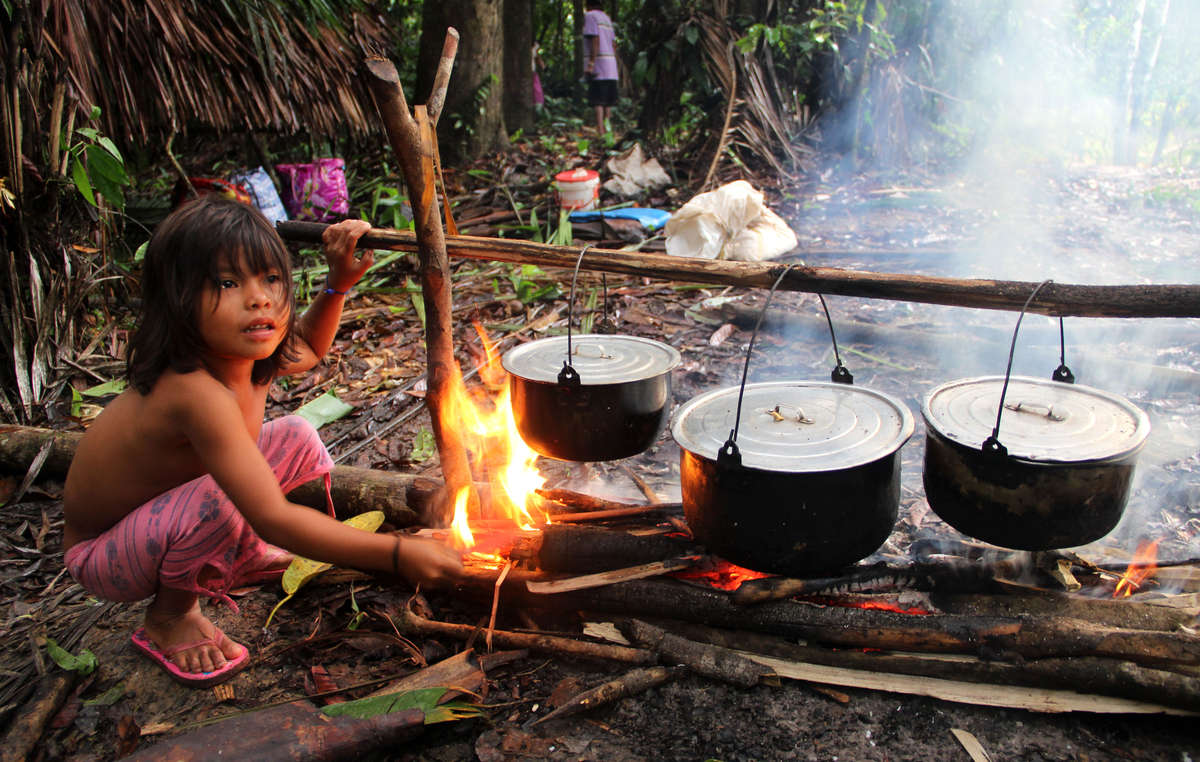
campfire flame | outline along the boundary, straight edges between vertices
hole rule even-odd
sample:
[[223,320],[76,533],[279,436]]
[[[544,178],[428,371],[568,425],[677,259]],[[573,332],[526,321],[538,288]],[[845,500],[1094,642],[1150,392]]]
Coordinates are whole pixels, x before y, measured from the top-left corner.
[[473,478],[491,486],[488,498],[472,506],[471,487],[462,488],[456,496],[452,526],[455,546],[462,550],[469,550],[477,546],[470,519],[483,519],[485,510],[489,518],[511,520],[513,529],[530,530],[549,521],[537,505],[540,500],[535,491],[545,485],[545,480],[536,467],[537,454],[520,437],[512,412],[506,374],[499,362],[499,356],[482,326],[475,322],[475,328],[482,341],[483,355],[479,365],[479,375],[483,385],[469,390],[464,383],[454,389],[442,410],[442,425],[455,427],[464,432],[464,441],[472,466]]
[[1153,576],[1157,569],[1157,548],[1160,540],[1140,542],[1127,569],[1118,582],[1113,593],[1114,598],[1131,596],[1145,581]]

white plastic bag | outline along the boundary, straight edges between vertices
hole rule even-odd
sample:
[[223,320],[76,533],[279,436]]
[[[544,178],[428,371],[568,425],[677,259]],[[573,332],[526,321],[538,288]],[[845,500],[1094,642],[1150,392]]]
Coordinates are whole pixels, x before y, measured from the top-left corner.
[[671,180],[655,158],[646,159],[640,145],[636,142],[633,147],[620,156],[610,159],[605,166],[611,177],[604,184],[604,190],[621,197],[635,197],[645,190],[650,190],[670,184]]
[[667,253],[671,255],[744,261],[757,261],[776,258],[795,248],[798,242],[795,234],[782,219],[763,204],[763,194],[747,182],[739,180],[694,197],[676,212],[665,225]]

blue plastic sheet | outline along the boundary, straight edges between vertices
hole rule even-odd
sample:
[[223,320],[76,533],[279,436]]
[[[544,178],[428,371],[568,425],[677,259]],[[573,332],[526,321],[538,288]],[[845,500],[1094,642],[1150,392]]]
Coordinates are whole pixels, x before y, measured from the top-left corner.
[[603,218],[614,219],[632,219],[640,222],[646,230],[653,231],[662,227],[672,214],[664,210],[639,207],[628,207],[618,209],[598,211],[580,211],[572,212],[569,216],[569,220],[573,222],[588,222],[597,221]]

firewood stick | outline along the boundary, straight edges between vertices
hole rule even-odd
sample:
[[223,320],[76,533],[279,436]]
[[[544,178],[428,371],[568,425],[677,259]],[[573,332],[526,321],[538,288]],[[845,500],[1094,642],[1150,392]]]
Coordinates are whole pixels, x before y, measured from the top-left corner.
[[[503,648],[524,649],[573,657],[634,664],[653,664],[657,657],[646,649],[576,640],[559,636],[512,632],[503,630],[493,630],[492,635],[493,642]],[[422,617],[408,610],[403,610],[394,617],[394,622],[402,632],[430,637],[443,637],[466,641],[479,635],[479,628],[467,625],[439,622]]]
[[526,727],[569,716],[601,706],[625,697],[639,694],[683,674],[685,668],[656,666],[647,668],[636,669],[615,680],[610,681],[576,695],[567,702],[545,715],[526,723]]
[[554,514],[553,519],[558,522],[599,521],[620,518],[627,518],[681,507],[681,503],[651,505],[620,509],[591,511],[579,513],[570,513]]
[[526,588],[532,593],[549,594],[590,588],[629,580],[655,576],[691,567],[700,561],[700,557],[689,557],[664,561],[658,561],[626,568],[553,580],[540,581],[530,580],[526,582]]
[[645,622],[636,619],[627,621],[621,629],[636,644],[656,652],[671,663],[682,664],[696,674],[729,683],[747,689],[762,683],[779,687],[778,677],[770,671],[723,647],[692,641]]
[[622,531],[597,527],[552,524],[544,527],[536,555],[539,568],[548,571],[584,574],[604,571],[701,553],[698,547],[685,539],[658,535],[644,536]]
[[713,628],[685,622],[663,622],[662,627],[685,638],[726,648],[772,656],[797,662],[868,671],[913,675],[982,683],[1066,689],[1152,702],[1194,711],[1200,710],[1200,684],[1193,670],[1179,672],[1147,668],[1121,660],[1081,656],[1030,660],[1017,663],[986,661],[967,656],[832,649],[799,645],[771,635]]
[[581,512],[617,510],[646,507],[626,502],[608,499],[562,488],[539,488],[534,491],[539,496],[564,506],[563,509],[553,505],[549,507],[552,516],[562,512]]
[[441,111],[445,101],[448,85],[457,51],[460,35],[454,27],[448,27],[435,76],[431,94],[427,105],[429,117],[432,123],[436,125],[440,117]]
[[[860,271],[836,268],[800,266],[791,268],[778,287],[784,290],[1011,311],[1020,311],[1038,283],[987,279],[963,279]],[[1054,283],[1044,287],[1027,310],[1040,314],[1089,317],[1200,317],[1200,284],[1122,285],[1101,286]],[[592,249],[584,264],[584,269],[677,281],[769,289],[783,271],[784,264],[691,259],[651,253]],[[513,240],[466,236],[446,238],[447,251],[451,256],[564,268],[573,268],[579,252],[576,248]],[[360,243],[365,246],[406,251],[418,250],[414,233],[378,228],[370,230]],[[276,227],[285,239],[302,242],[318,242],[325,224],[287,220]]]
[[[426,403],[431,413],[431,425],[438,448],[444,479],[450,496],[444,509],[449,512],[454,494],[462,488],[469,488],[472,482],[465,444],[458,427],[446,418],[452,396],[465,393],[462,373],[455,357],[453,344],[451,282],[443,228],[436,200],[434,161],[436,147],[432,127],[442,104],[435,103],[432,117],[425,106],[416,106],[410,115],[395,66],[384,58],[370,58],[366,63],[367,83],[373,95],[394,152],[401,164],[413,209],[420,278],[426,311],[427,381]],[[446,80],[456,47],[448,42],[444,47],[438,78],[446,70]]]
[[[1121,659],[1148,666],[1200,664],[1200,639],[1186,634],[1116,628],[1064,617],[1048,616],[1032,618],[956,615],[915,616],[888,611],[811,606],[784,600],[752,607],[737,607],[726,592],[701,588],[669,580],[651,579],[624,582],[604,587],[549,596],[535,596],[517,586],[505,586],[505,592],[515,602],[542,607],[586,610],[628,616],[654,616],[777,634],[835,646],[906,651],[976,654],[982,652],[1027,658],[1082,655]],[[458,589],[463,593],[480,594],[478,587],[464,582]],[[492,587],[488,586],[485,594],[490,598]]]

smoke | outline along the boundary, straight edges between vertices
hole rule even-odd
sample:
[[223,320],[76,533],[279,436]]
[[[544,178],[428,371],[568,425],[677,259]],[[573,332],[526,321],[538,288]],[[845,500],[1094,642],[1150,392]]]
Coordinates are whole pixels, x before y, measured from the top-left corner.
[[[1195,258],[1200,251],[1200,213],[1171,211],[1150,202],[1166,188],[1200,188],[1197,172],[1113,164],[1120,119],[1125,118],[1122,83],[1131,63],[1132,2],[1106,2],[1111,18],[1087,0],[944,0],[932,26],[921,32],[921,57],[900,52],[855,113],[869,114],[874,127],[855,176],[838,179],[847,187],[867,186],[857,199],[842,191],[840,205],[811,203],[790,220],[805,245],[837,240],[842,247],[915,251],[913,257],[806,258],[807,264],[955,277],[1079,284],[1196,283]],[[1200,405],[1200,319],[1065,319],[1065,357],[1080,383],[1124,396],[1149,413],[1153,432],[1140,458],[1126,517],[1113,535],[1088,549],[1103,558],[1106,548],[1132,548],[1139,538],[1172,534],[1162,551],[1169,558],[1200,554],[1200,478]],[[961,377],[1003,374],[1017,313],[849,299],[831,301],[840,339],[889,365],[854,356],[856,383],[897,395],[918,411],[922,395],[940,383]],[[1042,315],[1024,317],[1012,372],[1046,379],[1059,361],[1059,323]],[[924,130],[911,105],[904,114],[879,89],[896,81],[898,67],[923,104]],[[930,188],[930,203],[914,204],[912,193],[896,192],[910,214],[879,208],[879,192],[889,186]],[[1146,58],[1163,7],[1162,0],[1150,0],[1140,56]],[[788,338],[828,344],[828,334],[813,324],[790,332]],[[784,377],[813,378],[825,368],[792,367]],[[1153,131],[1145,131],[1139,156],[1149,157]],[[1175,38],[1196,39],[1195,30],[1167,29]],[[904,484],[919,490],[920,475],[907,472]],[[928,253],[930,239],[940,241],[946,252]],[[922,447],[921,425],[909,446]],[[1178,17],[1195,26],[1195,12]],[[1138,81],[1151,82],[1144,67]],[[823,188],[827,199],[840,191]]]

